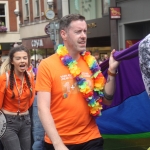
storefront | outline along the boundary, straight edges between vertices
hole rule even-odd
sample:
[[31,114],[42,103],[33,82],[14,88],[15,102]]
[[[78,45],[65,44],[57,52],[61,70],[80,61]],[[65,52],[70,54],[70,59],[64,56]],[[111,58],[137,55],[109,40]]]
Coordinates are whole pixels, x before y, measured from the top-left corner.
[[52,42],[49,37],[37,37],[35,38],[27,39],[23,39],[22,42],[23,45],[27,47],[30,51],[31,57],[35,62],[35,66],[38,59],[43,59],[53,54],[54,54],[54,48],[53,48],[54,46]]
[[[119,49],[121,50],[127,48],[131,46],[142,39],[148,34],[150,33],[150,16],[149,18],[150,11],[149,7],[150,5],[150,1],[148,0],[143,0],[121,1],[118,0],[117,5],[119,7],[121,7],[122,13],[122,19],[118,21],[118,25],[119,41]],[[141,10],[143,11],[140,11]]]

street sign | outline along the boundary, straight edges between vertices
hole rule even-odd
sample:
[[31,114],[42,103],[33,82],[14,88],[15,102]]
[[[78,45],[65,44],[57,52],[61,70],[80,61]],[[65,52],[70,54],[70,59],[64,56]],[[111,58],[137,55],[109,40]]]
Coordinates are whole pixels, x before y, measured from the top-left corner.
[[50,24],[47,24],[44,29],[45,33],[48,35],[53,34],[51,32],[52,30],[50,28]]

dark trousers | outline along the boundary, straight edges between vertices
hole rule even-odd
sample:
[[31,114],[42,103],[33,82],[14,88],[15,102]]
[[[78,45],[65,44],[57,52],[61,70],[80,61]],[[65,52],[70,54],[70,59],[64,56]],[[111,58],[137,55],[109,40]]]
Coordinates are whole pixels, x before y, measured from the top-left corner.
[[0,140],[0,150],[3,150],[3,146]]
[[11,115],[5,114],[7,121],[7,128],[5,134],[2,136],[1,141],[3,145],[5,150],[30,150],[31,146],[31,123],[29,114],[20,116],[18,115]]
[[[91,140],[87,142],[79,144],[71,145],[66,145],[69,150],[103,150],[103,142],[104,144],[103,138],[96,138],[98,139]],[[52,144],[45,143],[46,150],[55,150]]]

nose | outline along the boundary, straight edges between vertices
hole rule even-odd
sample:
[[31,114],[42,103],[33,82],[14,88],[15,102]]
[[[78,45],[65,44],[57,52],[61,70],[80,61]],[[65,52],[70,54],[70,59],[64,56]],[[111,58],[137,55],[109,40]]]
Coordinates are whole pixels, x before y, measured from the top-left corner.
[[24,62],[24,59],[22,58],[19,60],[22,62]]
[[86,36],[86,32],[82,31],[81,34],[81,38],[86,38],[87,34]]

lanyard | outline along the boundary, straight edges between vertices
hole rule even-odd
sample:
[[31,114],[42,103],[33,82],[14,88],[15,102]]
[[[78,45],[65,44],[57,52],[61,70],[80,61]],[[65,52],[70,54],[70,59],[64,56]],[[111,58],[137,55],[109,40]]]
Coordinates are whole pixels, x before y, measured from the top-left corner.
[[19,114],[20,110],[19,111],[20,105],[20,100],[23,90],[24,76],[23,79],[21,83],[21,88],[19,90],[17,83],[16,78],[14,73],[15,84],[18,92],[19,99],[18,100],[18,109],[17,113]]

